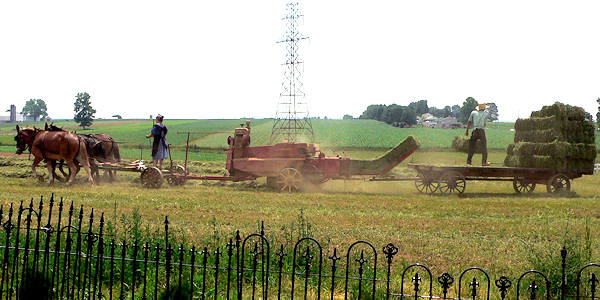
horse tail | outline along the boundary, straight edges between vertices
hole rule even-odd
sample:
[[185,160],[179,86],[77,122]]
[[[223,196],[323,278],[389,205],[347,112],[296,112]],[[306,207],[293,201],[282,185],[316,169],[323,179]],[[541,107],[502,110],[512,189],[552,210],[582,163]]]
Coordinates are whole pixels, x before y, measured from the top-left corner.
[[118,143],[116,143],[113,139],[112,144],[112,151],[115,158],[119,163],[121,160],[119,148]]

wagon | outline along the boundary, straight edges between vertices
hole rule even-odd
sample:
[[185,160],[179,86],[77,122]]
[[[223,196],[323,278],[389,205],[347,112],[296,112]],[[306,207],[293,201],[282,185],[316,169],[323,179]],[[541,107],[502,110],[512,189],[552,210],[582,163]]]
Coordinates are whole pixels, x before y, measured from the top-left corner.
[[443,194],[447,194],[456,193],[461,194],[465,191],[467,181],[507,181],[512,182],[515,193],[532,193],[535,189],[537,184],[545,184],[548,193],[560,193],[569,192],[571,188],[571,180],[581,177],[587,172],[569,171],[560,171],[555,169],[541,168],[487,167],[463,166],[439,166],[420,164],[409,164],[408,166],[416,170],[418,174],[415,180],[415,186],[419,192],[427,194],[433,194],[437,192]]

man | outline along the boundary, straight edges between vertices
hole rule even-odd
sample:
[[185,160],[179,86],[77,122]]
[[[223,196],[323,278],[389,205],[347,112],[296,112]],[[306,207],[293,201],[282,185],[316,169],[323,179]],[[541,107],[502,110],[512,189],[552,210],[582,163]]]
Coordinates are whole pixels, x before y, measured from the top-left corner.
[[487,160],[487,142],[485,132],[485,127],[487,119],[489,114],[486,110],[487,106],[485,103],[479,103],[476,110],[472,111],[469,117],[466,129],[465,135],[468,136],[469,128],[473,127],[472,134],[469,141],[469,149],[467,161],[468,166],[472,164],[472,158],[475,151],[476,147],[477,140],[481,140],[483,148],[482,157],[482,166],[488,166],[491,164]]

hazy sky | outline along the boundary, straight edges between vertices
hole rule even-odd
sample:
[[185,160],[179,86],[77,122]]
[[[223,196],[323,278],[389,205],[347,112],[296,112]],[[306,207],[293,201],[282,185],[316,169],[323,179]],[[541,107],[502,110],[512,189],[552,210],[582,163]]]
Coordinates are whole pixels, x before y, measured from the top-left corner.
[[[72,118],[74,97],[79,92],[88,91],[99,118],[120,114],[126,118],[144,118],[161,112],[167,118],[229,118],[274,116],[282,79],[284,46],[276,43],[284,32],[285,1],[264,0],[258,1],[78,1],[0,1],[0,115],[13,103],[20,109],[28,98],[42,98],[47,102],[50,116],[56,118]],[[307,0],[299,2],[305,15],[302,31],[311,38],[301,46],[300,53],[305,64],[304,82],[311,115],[340,118],[345,114],[359,115],[370,104],[406,104],[421,99],[427,99],[430,105],[440,106],[458,104],[470,95],[480,101],[497,102],[501,120],[514,120],[557,100],[580,106],[595,115],[597,108],[595,100],[600,96],[600,45],[598,17],[600,1],[358,1]]]

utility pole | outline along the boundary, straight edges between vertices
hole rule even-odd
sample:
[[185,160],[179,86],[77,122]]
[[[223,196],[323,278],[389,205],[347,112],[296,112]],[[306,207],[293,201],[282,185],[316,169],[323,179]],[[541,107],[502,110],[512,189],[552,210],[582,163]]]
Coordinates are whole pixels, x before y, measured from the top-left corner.
[[298,51],[299,43],[308,38],[299,32],[299,22],[303,17],[298,2],[291,2],[286,4],[286,14],[283,19],[286,25],[286,31],[282,40],[277,42],[285,45],[286,58],[283,64],[284,72],[276,115],[273,125],[270,140],[271,144],[278,142],[286,142],[291,143],[303,140],[314,141],[314,134],[311,119],[309,118],[308,107],[301,78],[303,70],[303,63],[300,59]]

